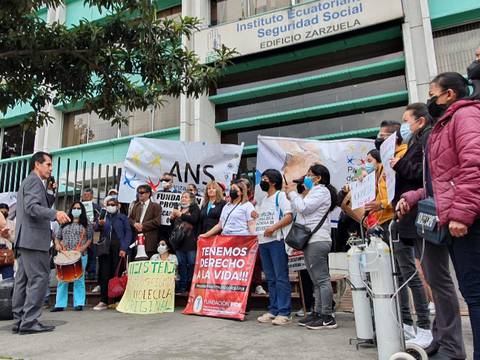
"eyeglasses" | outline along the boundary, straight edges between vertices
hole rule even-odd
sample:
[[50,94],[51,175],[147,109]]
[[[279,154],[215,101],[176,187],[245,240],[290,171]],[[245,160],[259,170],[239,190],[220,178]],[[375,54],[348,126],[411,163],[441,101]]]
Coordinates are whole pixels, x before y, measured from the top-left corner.
[[138,191],[137,193],[140,195],[146,194],[148,192],[142,191]]
[[172,180],[173,179],[168,179],[164,178],[160,180],[166,182],[171,182]]
[[81,209],[80,207],[74,207],[72,209],[82,210]]

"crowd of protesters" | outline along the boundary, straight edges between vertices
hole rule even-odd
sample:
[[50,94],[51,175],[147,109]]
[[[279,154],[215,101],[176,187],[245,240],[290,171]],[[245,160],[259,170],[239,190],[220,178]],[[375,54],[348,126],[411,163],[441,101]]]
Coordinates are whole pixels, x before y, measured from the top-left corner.
[[[452,260],[461,293],[468,306],[475,350],[474,359],[480,359],[480,105],[477,99],[480,87],[480,58],[467,69],[471,83],[458,73],[442,73],[431,80],[428,103],[413,103],[406,106],[402,119],[381,121],[375,144],[365,155],[366,161],[359,173],[359,178],[375,172],[376,199],[364,206],[366,220],[361,225],[352,214],[341,213],[337,241],[342,239],[342,224],[356,232],[360,226],[382,226],[387,241],[389,236],[395,236],[393,252],[399,275],[401,315],[406,341],[425,348],[431,359],[466,359],[463,340],[458,298],[449,266]],[[98,279],[101,300],[93,310],[105,310],[114,299],[108,299],[108,283],[131,250],[131,245],[139,233],[144,235],[146,256],[153,260],[168,260],[178,265],[176,292],[182,294],[189,291],[195,263],[197,238],[218,235],[258,235],[259,251],[252,288],[259,294],[267,294],[262,285],[261,270],[265,275],[269,299],[268,312],[257,318],[260,323],[287,325],[292,322],[291,288],[289,276],[287,248],[284,241],[293,221],[315,231],[304,248],[306,271],[300,273],[305,284],[307,308],[298,324],[312,330],[336,328],[328,255],[333,249],[330,213],[350,191],[347,185],[338,193],[331,183],[329,169],[320,164],[311,164],[301,180],[287,185],[279,169],[268,169],[262,173],[257,191],[265,192],[258,204],[253,198],[253,185],[248,179],[237,179],[227,186],[215,181],[208,182],[201,202],[196,184],[189,184],[170,216],[170,225],[161,224],[161,206],[152,200],[152,188],[145,184],[136,188],[136,200],[129,206],[127,214],[122,213],[115,189],[110,192],[102,205],[93,201],[93,190],[85,190],[81,201],[75,201],[70,207],[68,214],[35,209],[47,221],[57,219],[61,224],[54,232],[54,247],[57,252],[76,250],[81,253],[82,265],[89,279]],[[440,227],[446,231],[444,243],[436,244],[419,237],[416,227],[419,200],[433,198]],[[387,160],[395,173],[395,195],[392,202],[388,202],[386,177],[380,151],[382,143],[394,133],[396,138],[395,156]],[[15,226],[9,218],[9,206],[0,203],[0,247],[12,249]],[[85,304],[85,276],[74,282],[74,309],[81,311]],[[275,213],[275,222],[261,233],[256,230],[256,218],[266,210]],[[59,281],[55,306],[52,312],[66,309],[68,284]],[[43,158],[35,157],[32,168],[41,180],[47,179],[49,174],[43,167],[52,160],[47,153]],[[172,174],[164,173],[161,180],[163,192],[177,192]],[[101,241],[107,239],[107,246],[98,254],[92,244],[96,231]],[[3,278],[13,277],[13,265],[1,267]],[[20,243],[20,254],[28,259],[32,250]],[[85,203],[92,203],[93,214],[89,218]],[[22,264],[19,271],[29,273],[29,264]],[[416,311],[416,322],[411,313],[410,298]],[[50,331],[32,324],[32,331]],[[33,216],[29,207],[22,216]],[[472,82],[476,87],[472,96],[469,87]],[[40,187],[37,177],[28,179]],[[437,313],[432,323],[431,318],[433,308]],[[16,231],[28,225],[22,222]]]

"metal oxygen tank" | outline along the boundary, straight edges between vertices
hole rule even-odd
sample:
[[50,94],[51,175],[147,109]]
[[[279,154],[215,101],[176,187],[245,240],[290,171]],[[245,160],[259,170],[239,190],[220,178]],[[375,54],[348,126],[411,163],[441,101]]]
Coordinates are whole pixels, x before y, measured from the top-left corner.
[[364,245],[351,242],[351,248],[347,253],[347,257],[349,273],[349,279],[352,290],[353,309],[355,318],[356,338],[357,345],[364,343],[373,343],[374,339],[373,321],[372,312],[370,301],[365,284],[366,280],[366,275],[362,265],[365,261]]
[[402,338],[399,334],[399,329],[396,316],[397,312],[396,303],[396,299],[392,301],[392,296],[395,292],[394,280],[392,270],[392,266],[390,250],[389,246],[382,240],[383,230],[371,232],[370,239],[370,244],[366,247],[365,252],[366,257],[365,262],[365,271],[369,272],[371,284],[371,294],[375,317],[375,326],[377,337],[377,344],[379,360],[388,360],[394,354],[403,350]]

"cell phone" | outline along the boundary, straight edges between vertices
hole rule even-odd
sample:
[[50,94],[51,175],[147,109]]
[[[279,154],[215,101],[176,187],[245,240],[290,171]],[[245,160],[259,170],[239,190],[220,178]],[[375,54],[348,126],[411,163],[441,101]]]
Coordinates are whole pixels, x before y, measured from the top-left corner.
[[[49,185],[55,183],[55,179],[54,176],[51,176],[47,178],[47,184],[46,182],[47,188],[48,190]],[[53,189],[51,190],[55,192],[55,189]]]
[[105,219],[106,215],[106,209],[104,209],[102,208],[100,212],[99,219],[101,220]]

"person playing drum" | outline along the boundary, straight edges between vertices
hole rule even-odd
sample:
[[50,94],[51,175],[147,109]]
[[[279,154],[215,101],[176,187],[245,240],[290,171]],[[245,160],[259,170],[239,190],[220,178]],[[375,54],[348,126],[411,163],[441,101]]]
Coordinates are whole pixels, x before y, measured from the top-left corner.
[[[75,257],[81,257],[82,275],[78,279],[74,280],[73,291],[73,303],[75,311],[82,311],[86,300],[84,273],[87,261],[87,256],[86,251],[93,239],[93,227],[88,221],[86,210],[84,206],[81,202],[77,201],[71,205],[68,215],[72,221],[60,227],[56,234],[55,247],[59,254],[56,263],[58,270],[58,263],[63,261],[66,263],[75,263]],[[55,307],[50,311],[55,312],[62,311],[67,307],[68,297],[68,280],[66,281],[59,281],[57,286],[56,301]],[[60,277],[57,272],[57,277]]]

